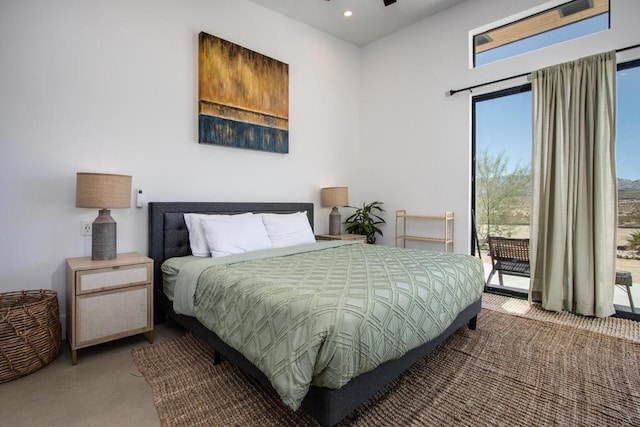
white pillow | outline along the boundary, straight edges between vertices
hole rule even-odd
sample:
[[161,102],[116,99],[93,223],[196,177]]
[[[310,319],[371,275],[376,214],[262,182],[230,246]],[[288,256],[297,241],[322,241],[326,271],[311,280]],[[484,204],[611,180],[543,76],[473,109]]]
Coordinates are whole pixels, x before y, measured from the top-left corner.
[[213,257],[218,257],[242,253],[271,248],[272,246],[261,218],[259,216],[247,215],[235,215],[227,217],[215,217],[201,218],[200,221],[204,230],[205,238],[210,251]]
[[[192,255],[196,256],[207,257],[211,255],[200,220],[201,218],[222,217],[228,217],[233,215],[223,215],[203,214],[185,213],[184,216],[185,221],[189,234],[189,238]],[[251,212],[238,215],[253,215]]]
[[299,212],[290,214],[280,214],[266,213],[255,216],[261,216],[273,248],[277,248],[297,245],[309,243],[315,243],[315,238],[308,219],[306,212]]

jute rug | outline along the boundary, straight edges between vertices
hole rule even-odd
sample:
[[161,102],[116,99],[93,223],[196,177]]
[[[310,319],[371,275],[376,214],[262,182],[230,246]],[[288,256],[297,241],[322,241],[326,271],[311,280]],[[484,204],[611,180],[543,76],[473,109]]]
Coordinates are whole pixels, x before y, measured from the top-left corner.
[[[640,343],[564,324],[511,315],[496,310],[482,309],[475,332],[463,328],[407,372],[344,420],[342,425],[367,426],[401,425],[446,426],[640,426]],[[315,423],[303,414],[292,411],[260,386],[227,363],[214,366],[209,348],[188,334],[180,338],[133,350],[134,361],[151,386],[162,426],[311,426]],[[626,321],[629,329],[639,328],[637,323]]]
[[583,316],[579,316],[566,312],[553,312],[543,309],[540,303],[530,303],[525,300],[492,294],[484,293],[482,304],[483,308],[532,319],[557,323],[626,339],[640,343],[640,323],[625,319],[609,317],[607,318],[596,318]]

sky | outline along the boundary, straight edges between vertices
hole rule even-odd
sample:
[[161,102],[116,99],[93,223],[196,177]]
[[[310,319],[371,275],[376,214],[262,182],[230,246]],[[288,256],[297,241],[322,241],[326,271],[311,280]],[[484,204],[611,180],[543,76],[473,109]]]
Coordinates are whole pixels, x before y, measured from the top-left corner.
[[509,171],[513,170],[518,164],[522,167],[531,164],[532,136],[532,110],[531,91],[502,97],[476,103],[476,150],[477,156],[486,149],[489,154],[496,155],[503,151],[509,164]]
[[616,137],[616,160],[617,176],[621,178],[635,180],[640,179],[640,66],[634,68],[618,71],[617,76],[618,98],[617,122]]

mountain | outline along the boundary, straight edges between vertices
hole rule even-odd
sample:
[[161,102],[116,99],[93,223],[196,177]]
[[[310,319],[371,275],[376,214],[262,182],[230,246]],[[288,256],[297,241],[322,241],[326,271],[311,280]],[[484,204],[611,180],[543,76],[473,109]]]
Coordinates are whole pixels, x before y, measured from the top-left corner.
[[[617,180],[617,189],[620,191],[636,191],[640,190],[640,180],[631,180],[619,178]],[[505,182],[513,175],[500,176],[500,182]],[[481,184],[481,179],[477,179],[477,184]],[[528,194],[528,187],[526,187],[525,193]]]
[[617,181],[617,186],[618,190],[624,191],[627,190],[640,190],[640,180],[630,180],[618,178]]

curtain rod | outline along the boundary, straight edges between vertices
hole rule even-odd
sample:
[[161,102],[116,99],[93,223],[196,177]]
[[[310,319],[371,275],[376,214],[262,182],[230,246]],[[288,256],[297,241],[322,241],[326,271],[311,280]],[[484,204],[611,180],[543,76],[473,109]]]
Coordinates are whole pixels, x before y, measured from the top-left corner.
[[[509,80],[530,75],[532,73],[523,73],[520,74],[495,80],[489,82],[483,83],[478,84],[464,88],[455,90],[451,90],[446,92],[446,96],[451,96],[459,92],[467,91],[467,90],[471,91],[473,89]],[[617,53],[629,50],[640,47],[640,44],[636,44],[634,45],[614,50]]]

